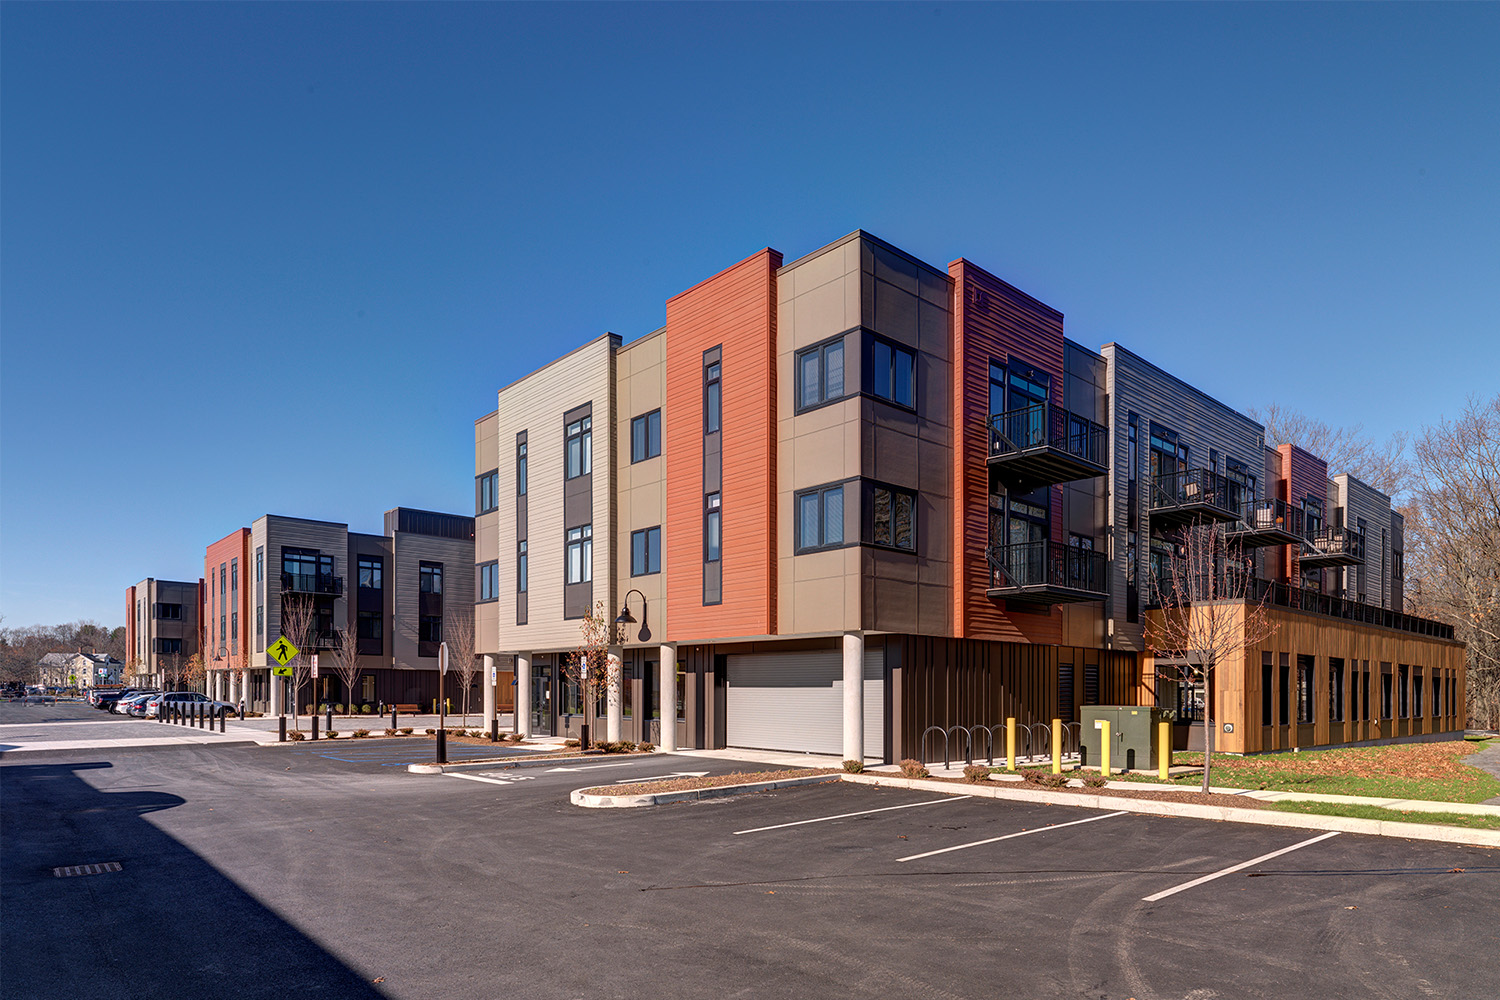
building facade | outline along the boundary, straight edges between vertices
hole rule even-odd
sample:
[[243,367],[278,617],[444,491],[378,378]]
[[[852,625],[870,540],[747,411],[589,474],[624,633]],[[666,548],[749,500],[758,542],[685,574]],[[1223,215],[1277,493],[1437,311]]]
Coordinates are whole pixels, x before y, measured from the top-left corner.
[[[1313,658],[1310,729],[1260,735],[1238,749],[1275,749],[1306,736],[1321,743],[1441,735],[1461,726],[1462,653],[1442,627],[1400,614],[1400,524],[1384,495],[1293,448],[1267,449],[1261,425],[1112,342],[1096,351],[1065,337],[1062,314],[964,258],[940,269],[859,230],[788,264],[767,248],[667,300],[664,326],[629,343],[608,333],[497,391],[496,409],[475,422],[476,629],[489,683],[513,689],[520,732],[573,733],[593,715],[612,737],[699,747],[739,746],[892,760],[925,754],[957,729],[1078,718],[1083,704],[1171,704],[1190,743],[1194,705],[1212,696],[1240,734],[1259,727],[1261,655]],[[1219,687],[1207,693],[1162,684],[1146,645],[1146,624],[1189,531],[1220,524],[1229,563],[1253,582],[1253,598],[1287,619],[1279,640],[1240,664],[1221,665]],[[1331,707],[1350,687],[1324,690],[1332,665],[1395,663],[1392,691],[1427,691],[1421,724],[1358,726]],[[622,626],[611,651],[621,682],[590,707],[563,679],[586,613],[602,611]]]
[[170,679],[181,678],[190,659],[199,652],[201,604],[204,582],[169,581],[147,578],[126,589],[126,680],[137,686],[161,690]]

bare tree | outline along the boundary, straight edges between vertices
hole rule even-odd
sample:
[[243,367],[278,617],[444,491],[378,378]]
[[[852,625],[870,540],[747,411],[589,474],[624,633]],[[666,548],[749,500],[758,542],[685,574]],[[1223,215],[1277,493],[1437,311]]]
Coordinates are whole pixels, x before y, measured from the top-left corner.
[[443,634],[449,648],[449,668],[457,672],[462,688],[462,709],[465,727],[467,726],[470,704],[472,683],[478,667],[475,651],[475,620],[472,607],[448,610],[443,625]]
[[1201,686],[1203,697],[1204,757],[1202,792],[1209,792],[1211,760],[1215,731],[1213,712],[1213,676],[1219,664],[1233,665],[1275,633],[1276,627],[1263,600],[1256,600],[1251,589],[1253,574],[1237,549],[1227,546],[1219,524],[1194,524],[1182,529],[1167,580],[1151,580],[1160,608],[1146,614],[1145,642],[1158,664],[1158,684],[1164,661],[1169,673],[1185,683]]
[[160,656],[159,663],[161,670],[164,691],[180,691],[185,679],[187,664],[180,651]]
[[1500,727],[1500,396],[1487,401],[1470,399],[1459,417],[1425,428],[1414,444],[1416,480],[1411,503],[1405,509],[1406,603],[1411,612],[1453,623],[1456,638],[1466,644],[1468,722],[1473,726]]
[[616,640],[616,626],[601,600],[591,612],[585,615],[580,624],[581,643],[572,655],[563,659],[561,671],[565,680],[575,686],[582,700],[582,710],[585,723],[581,743],[585,750],[590,745],[589,734],[590,723],[597,721],[597,701],[600,694],[607,694],[618,686],[619,678],[609,668],[608,649]]
[[189,657],[183,670],[183,679],[196,691],[201,684],[206,691],[207,670],[207,662],[203,653],[199,652]]
[[1407,453],[1408,435],[1399,432],[1383,444],[1377,443],[1359,424],[1337,428],[1299,411],[1273,403],[1263,408],[1251,407],[1248,414],[1265,426],[1266,445],[1274,448],[1283,443],[1292,444],[1325,459],[1332,474],[1348,473],[1389,496],[1395,497],[1408,487],[1412,463]]
[[311,666],[310,658],[317,618],[315,603],[298,595],[283,595],[280,612],[281,635],[300,651],[287,663],[293,670],[291,681],[292,702],[290,706],[294,728],[298,725],[296,712],[298,695],[303,685],[309,681]]
[[340,678],[345,690],[345,701],[347,710],[353,715],[354,690],[361,671],[358,647],[358,635],[356,629],[346,628],[338,635],[338,640],[331,653],[336,675]]

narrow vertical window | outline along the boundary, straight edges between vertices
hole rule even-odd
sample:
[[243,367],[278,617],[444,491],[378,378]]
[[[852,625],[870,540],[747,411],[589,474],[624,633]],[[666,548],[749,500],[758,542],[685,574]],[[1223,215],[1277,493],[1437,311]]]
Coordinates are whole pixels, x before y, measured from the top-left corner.
[[591,417],[584,417],[566,425],[566,478],[571,479],[591,473],[592,447]]
[[568,530],[566,549],[566,584],[575,584],[591,582],[592,576],[592,525],[585,525]]
[[528,560],[527,541],[521,539],[518,543],[517,562],[517,587],[518,593],[528,593]]
[[712,493],[706,499],[705,528],[705,562],[717,562],[721,560],[721,505],[720,494]]
[[523,440],[517,443],[516,472],[517,496],[523,496],[527,494],[527,442]]
[[714,433],[719,431],[721,427],[721,364],[715,361],[705,367],[704,408],[704,433]]

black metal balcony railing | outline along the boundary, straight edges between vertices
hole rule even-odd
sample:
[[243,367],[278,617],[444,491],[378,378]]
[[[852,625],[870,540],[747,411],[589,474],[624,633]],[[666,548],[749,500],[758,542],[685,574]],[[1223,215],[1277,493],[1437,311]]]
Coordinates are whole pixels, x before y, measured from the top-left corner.
[[1365,562],[1365,539],[1363,533],[1354,528],[1324,528],[1307,533],[1305,546],[1299,558],[1303,566],[1338,565],[1356,565]]
[[[1247,547],[1299,544],[1304,538],[1304,512],[1279,499],[1270,498],[1257,500],[1250,497],[1241,505],[1239,521],[1226,528],[1226,538]],[[1242,487],[1247,493],[1249,487]]]
[[988,456],[991,466],[1013,472],[1034,485],[1049,485],[1100,476],[1107,473],[1108,431],[1101,425],[1049,403],[1039,403],[990,416],[987,421],[989,444]]
[[323,573],[307,574],[296,574],[283,572],[282,577],[282,592],[288,592],[338,596],[343,594],[343,577]]
[[993,595],[1055,603],[1101,599],[1107,590],[1107,569],[1104,553],[1057,544],[1044,540],[990,547],[985,551],[991,574],[990,590]]
[[[1236,584],[1227,579],[1212,592],[1241,595],[1226,600],[1243,600],[1269,606],[1289,608],[1328,617],[1358,622],[1451,641],[1454,637],[1454,627],[1449,624],[1383,608],[1379,606],[1306,589],[1285,583],[1254,578]],[[1153,592],[1147,600],[1147,609],[1159,609],[1162,605],[1162,594]],[[1169,601],[1173,600],[1171,579],[1165,579],[1162,584]]]
[[314,649],[334,649],[341,646],[344,630],[335,628],[336,629],[320,629],[309,634],[307,638],[308,644]]
[[1250,492],[1248,485],[1224,475],[1202,468],[1155,476],[1153,480],[1150,501],[1151,514],[1154,521],[1190,520],[1199,518],[1222,521],[1235,521],[1240,518],[1243,505]]

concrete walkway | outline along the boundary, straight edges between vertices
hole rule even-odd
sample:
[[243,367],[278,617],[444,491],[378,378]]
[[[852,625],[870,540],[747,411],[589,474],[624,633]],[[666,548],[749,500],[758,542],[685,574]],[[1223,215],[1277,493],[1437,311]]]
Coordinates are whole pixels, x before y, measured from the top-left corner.
[[[1500,777],[1500,744],[1466,757],[1464,762],[1496,777]],[[1484,801],[1486,805],[1500,806],[1500,795]]]

